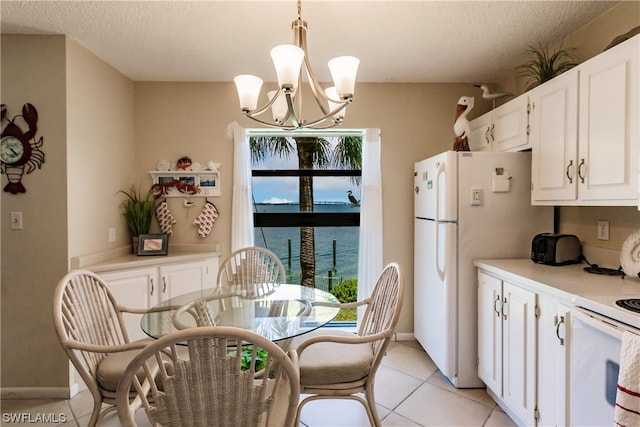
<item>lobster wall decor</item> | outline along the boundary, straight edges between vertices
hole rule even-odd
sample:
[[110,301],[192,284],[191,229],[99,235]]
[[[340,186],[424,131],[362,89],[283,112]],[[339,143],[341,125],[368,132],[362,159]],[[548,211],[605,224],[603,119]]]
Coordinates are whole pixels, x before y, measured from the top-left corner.
[[3,190],[12,194],[25,193],[26,189],[21,181],[26,169],[28,175],[36,169],[40,169],[45,160],[45,155],[41,148],[43,144],[43,137],[36,139],[38,112],[32,104],[27,103],[22,106],[22,113],[9,119],[7,115],[7,108],[5,104],[0,104],[0,122],[4,127],[0,136],[0,173],[6,174],[9,182]]

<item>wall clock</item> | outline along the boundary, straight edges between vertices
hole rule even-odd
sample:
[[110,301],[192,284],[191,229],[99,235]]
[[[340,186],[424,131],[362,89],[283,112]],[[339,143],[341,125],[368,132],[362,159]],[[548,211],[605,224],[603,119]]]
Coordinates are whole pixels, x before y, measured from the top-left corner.
[[6,174],[9,182],[3,190],[12,194],[23,193],[27,191],[21,181],[26,169],[28,175],[36,169],[40,169],[44,161],[44,153],[40,148],[43,144],[43,138],[36,139],[38,114],[36,109],[31,103],[25,103],[22,108],[22,114],[9,119],[7,115],[7,109],[5,104],[0,104],[0,123],[5,124],[0,137],[0,173]]

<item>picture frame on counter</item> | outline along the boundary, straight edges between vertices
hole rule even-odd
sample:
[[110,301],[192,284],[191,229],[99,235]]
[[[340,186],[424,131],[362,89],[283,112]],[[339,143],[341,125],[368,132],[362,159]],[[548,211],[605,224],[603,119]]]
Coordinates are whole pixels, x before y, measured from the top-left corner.
[[168,234],[141,234],[139,237],[137,253],[138,256],[167,255],[168,253]]

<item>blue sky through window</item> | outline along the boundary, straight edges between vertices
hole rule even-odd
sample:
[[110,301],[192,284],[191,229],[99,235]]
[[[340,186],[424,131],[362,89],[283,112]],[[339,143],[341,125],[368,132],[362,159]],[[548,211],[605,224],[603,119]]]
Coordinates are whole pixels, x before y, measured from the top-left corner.
[[[298,203],[299,199],[298,190],[299,181],[298,177],[253,177],[252,182],[252,189],[255,203]],[[347,191],[352,191],[357,200],[360,200],[360,187],[348,177],[314,177],[314,203],[327,202],[338,202],[349,203]],[[288,159],[275,156],[267,155],[265,159],[257,164],[252,164],[252,168],[269,170],[278,169],[297,169],[299,164],[295,152]],[[338,138],[332,138],[328,140],[334,143]]]

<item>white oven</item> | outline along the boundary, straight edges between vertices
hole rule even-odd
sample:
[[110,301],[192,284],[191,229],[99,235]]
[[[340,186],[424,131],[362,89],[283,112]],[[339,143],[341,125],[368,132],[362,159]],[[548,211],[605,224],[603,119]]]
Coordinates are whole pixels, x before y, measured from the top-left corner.
[[[616,396],[621,346],[621,338],[624,331],[630,331],[640,335],[640,329],[630,325],[592,311],[595,307],[591,305],[589,310],[578,307],[574,308],[571,313],[570,352],[570,425],[575,426],[613,426],[615,400]],[[634,325],[640,322],[640,314],[630,313],[619,313],[620,317]],[[617,314],[609,310],[598,310],[611,315]]]

